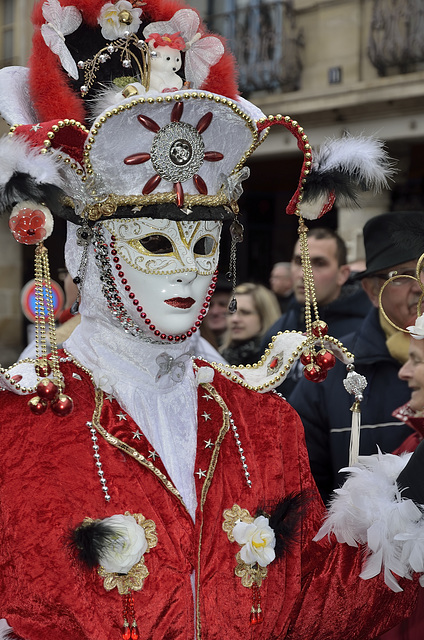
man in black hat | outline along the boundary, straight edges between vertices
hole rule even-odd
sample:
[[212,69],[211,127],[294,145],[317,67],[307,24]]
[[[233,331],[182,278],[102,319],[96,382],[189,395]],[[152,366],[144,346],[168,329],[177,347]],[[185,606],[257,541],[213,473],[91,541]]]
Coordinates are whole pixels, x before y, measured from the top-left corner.
[[[356,332],[340,338],[344,345],[355,354],[355,370],[366,377],[368,382],[361,405],[361,422],[360,455],[376,454],[378,446],[384,453],[391,453],[409,435],[410,429],[392,417],[392,411],[407,401],[410,394],[406,383],[398,378],[399,367],[406,361],[409,336],[399,331],[414,323],[421,290],[414,278],[418,258],[422,252],[422,242],[416,242],[417,229],[423,226],[424,212],[394,212],[380,215],[368,221],[363,229],[367,269],[357,275],[373,306]],[[329,373],[325,382],[315,385],[305,379],[301,379],[289,400],[299,413],[304,425],[312,471],[323,498],[327,500],[331,492],[342,480],[339,470],[348,465],[352,398],[343,388],[343,380],[346,375],[345,367],[339,362]],[[383,309],[379,309],[379,296],[382,286],[395,272],[400,276],[385,286],[381,296]]]

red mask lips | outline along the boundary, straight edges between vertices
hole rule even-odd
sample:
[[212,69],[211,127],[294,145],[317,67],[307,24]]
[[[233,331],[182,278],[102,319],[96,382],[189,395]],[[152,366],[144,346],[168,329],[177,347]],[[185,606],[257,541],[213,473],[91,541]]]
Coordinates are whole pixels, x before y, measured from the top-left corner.
[[173,307],[184,309],[187,309],[191,307],[195,302],[195,300],[190,297],[186,298],[177,297],[169,299],[163,301],[167,304]]

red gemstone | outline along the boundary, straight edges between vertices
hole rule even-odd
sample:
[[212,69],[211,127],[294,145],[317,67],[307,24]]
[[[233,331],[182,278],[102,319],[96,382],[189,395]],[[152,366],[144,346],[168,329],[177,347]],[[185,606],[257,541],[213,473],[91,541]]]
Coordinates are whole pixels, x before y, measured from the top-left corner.
[[270,369],[274,369],[278,364],[278,358],[273,358],[269,365],[269,367]]
[[303,371],[305,379],[316,382],[320,376],[321,371],[319,367],[313,364],[309,364],[304,367]]
[[204,160],[211,162],[221,161],[224,157],[222,153],[214,151],[206,151],[204,155]]
[[207,186],[203,179],[200,175],[194,173],[193,177],[193,181],[198,192],[203,195],[207,195],[208,191]]
[[122,635],[123,640],[131,640],[131,629],[128,627],[124,627]]
[[47,401],[43,399],[38,396],[34,396],[28,403],[28,405],[33,413],[36,415],[40,415],[44,413],[46,410],[48,405]]
[[138,153],[127,157],[123,160],[126,165],[136,165],[144,163],[149,160],[151,156],[150,155],[149,153]]
[[43,378],[39,383],[36,388],[37,394],[42,398],[48,400],[52,400],[56,395],[58,391],[57,385],[52,382],[49,378]]
[[258,614],[256,611],[252,611],[250,615],[250,623],[251,625],[255,625],[258,624]]
[[147,195],[154,191],[154,189],[158,186],[161,181],[161,176],[157,174],[156,174],[150,178],[146,183],[144,186],[142,191],[143,195]]
[[263,621],[263,613],[261,609],[258,609],[257,618],[258,623],[262,623]]
[[144,115],[139,115],[138,117],[138,121],[146,128],[151,131],[155,133],[159,132],[160,128],[160,127],[155,121],[148,117]]
[[16,383],[20,382],[22,379],[22,375],[18,374],[15,375],[10,378]]
[[212,120],[213,116],[212,112],[207,112],[199,121],[196,127],[197,130],[200,134],[204,132],[209,126]]
[[131,640],[138,640],[139,638],[139,632],[137,627],[135,625],[131,630]]
[[65,417],[71,413],[73,409],[73,400],[68,396],[64,394],[59,394],[57,398],[51,404],[52,411],[57,415],[61,417]]
[[178,182],[174,184],[174,189],[176,193],[177,197],[176,199],[176,203],[178,207],[182,207],[184,203],[184,192],[182,186],[180,182]]
[[183,113],[184,105],[182,102],[176,102],[176,103],[173,108],[171,114],[171,122],[179,122]]
[[326,371],[330,369],[334,366],[336,362],[336,358],[332,352],[325,349],[321,349],[316,355],[315,359],[318,366],[322,369]]

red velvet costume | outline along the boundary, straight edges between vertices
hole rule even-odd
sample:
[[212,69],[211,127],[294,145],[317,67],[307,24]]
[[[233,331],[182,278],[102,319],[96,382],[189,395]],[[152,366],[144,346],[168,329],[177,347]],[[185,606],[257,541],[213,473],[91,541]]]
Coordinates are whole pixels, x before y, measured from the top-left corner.
[[[2,391],[1,540],[1,615],[24,640],[45,640],[56,636],[64,640],[119,640],[122,627],[122,604],[117,589],[106,593],[100,576],[79,566],[68,544],[69,532],[87,516],[96,519],[123,512],[140,513],[154,521],[159,542],[144,558],[149,574],[141,591],[134,592],[135,609],[142,639],[185,640],[193,637],[194,613],[190,575],[196,571],[197,611],[197,637],[204,640],[292,638],[298,640],[371,639],[413,610],[415,582],[401,580],[404,593],[394,594],[379,578],[366,581],[359,578],[364,550],[325,541],[312,542],[325,510],[312,481],[300,420],[290,405],[275,393],[262,394],[246,389],[216,372],[212,383],[198,386],[198,446],[195,466],[198,503],[195,525],[166,474],[164,466],[129,415],[125,415],[115,400],[98,391],[101,404],[100,424],[109,435],[97,441],[111,500],[106,503],[97,475],[89,428],[96,406],[94,385],[86,372],[69,362],[62,365],[67,391],[74,399],[75,411],[67,418],[58,418],[49,410],[38,418],[27,409],[28,398]],[[237,505],[254,515],[258,507],[266,507],[295,491],[311,498],[297,539],[282,558],[271,563],[260,590],[265,621],[257,626],[250,626],[251,592],[234,573],[239,544],[230,542],[223,528],[223,511]],[[236,440],[229,422],[229,410],[236,425],[252,484],[248,486]]]

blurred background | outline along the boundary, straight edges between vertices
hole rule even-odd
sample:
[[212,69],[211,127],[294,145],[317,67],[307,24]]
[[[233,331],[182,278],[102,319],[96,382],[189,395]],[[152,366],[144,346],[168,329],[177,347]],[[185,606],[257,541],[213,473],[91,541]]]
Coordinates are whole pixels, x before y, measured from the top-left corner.
[[[424,3],[420,0],[303,0],[194,0],[189,3],[199,10],[209,28],[225,37],[236,56],[240,71],[239,81],[242,95],[257,104],[267,114],[291,115],[303,126],[311,144],[317,147],[326,137],[339,137],[345,132],[368,135],[375,134],[386,141],[388,152],[396,161],[398,171],[390,190],[373,197],[363,195],[360,209],[353,211],[336,208],[319,221],[319,225],[336,229],[347,243],[349,263],[363,259],[362,227],[369,218],[386,211],[424,209]],[[297,237],[297,220],[285,215],[285,208],[296,187],[302,159],[294,138],[281,127],[272,129],[268,138],[249,161],[251,177],[244,185],[245,191],[240,204],[246,239],[239,249],[238,282],[252,281],[268,285],[273,263],[290,260]],[[22,312],[20,297],[22,288],[33,276],[33,249],[15,243],[8,229],[7,218],[0,220],[0,364],[9,366],[27,343],[27,320]],[[29,56],[32,28],[29,20],[34,0],[0,0],[0,66],[25,65]],[[54,234],[47,242],[53,279],[60,281],[60,271],[64,268],[63,253],[65,226],[56,222]],[[229,254],[229,235],[225,231],[219,271],[226,273]],[[3,122],[1,133],[7,133],[8,127]]]

